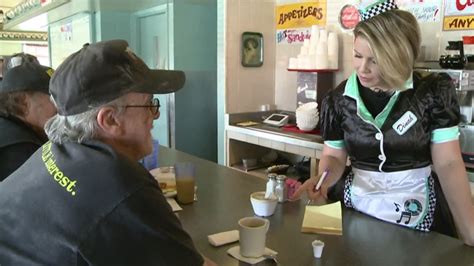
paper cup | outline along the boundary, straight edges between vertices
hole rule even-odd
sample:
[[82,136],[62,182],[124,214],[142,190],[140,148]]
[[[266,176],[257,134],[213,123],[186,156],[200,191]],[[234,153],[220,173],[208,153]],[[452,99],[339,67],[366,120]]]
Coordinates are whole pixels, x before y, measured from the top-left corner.
[[315,258],[319,258],[321,257],[324,246],[325,245],[324,242],[323,242],[319,240],[316,240],[312,242],[313,252]]

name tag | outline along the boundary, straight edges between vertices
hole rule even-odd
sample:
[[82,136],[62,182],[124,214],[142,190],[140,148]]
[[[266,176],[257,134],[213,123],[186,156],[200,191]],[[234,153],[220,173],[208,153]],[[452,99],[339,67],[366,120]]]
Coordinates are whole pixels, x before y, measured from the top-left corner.
[[400,135],[402,135],[416,123],[417,119],[417,118],[411,111],[407,111],[401,118],[392,125],[392,128]]

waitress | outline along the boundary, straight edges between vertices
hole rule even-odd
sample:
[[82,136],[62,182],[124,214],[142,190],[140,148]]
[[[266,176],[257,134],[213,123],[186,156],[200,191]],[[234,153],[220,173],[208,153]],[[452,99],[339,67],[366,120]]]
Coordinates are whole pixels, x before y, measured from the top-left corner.
[[[311,199],[335,195],[349,207],[381,220],[422,231],[432,230],[455,236],[457,228],[460,237],[469,245],[474,245],[474,208],[472,204],[466,171],[461,156],[458,138],[459,108],[453,85],[446,75],[438,74],[422,77],[413,73],[413,67],[420,50],[420,30],[415,17],[408,12],[399,10],[394,1],[377,1],[360,12],[362,20],[354,29],[354,71],[349,78],[328,94],[322,104],[321,129],[325,144],[319,166],[320,171],[327,170],[329,174],[318,191],[314,189],[319,178],[311,178],[296,192],[296,198],[305,190]],[[352,166],[345,172],[347,157]],[[338,188],[342,188],[343,193],[337,193]]]

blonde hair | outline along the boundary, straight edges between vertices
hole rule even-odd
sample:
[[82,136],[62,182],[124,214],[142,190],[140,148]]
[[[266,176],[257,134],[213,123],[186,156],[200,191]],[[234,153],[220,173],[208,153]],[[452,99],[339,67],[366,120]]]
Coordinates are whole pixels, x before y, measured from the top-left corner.
[[380,77],[389,87],[399,90],[404,90],[406,81],[411,77],[415,62],[420,52],[421,37],[418,23],[415,17],[409,12],[397,9],[394,9],[375,16],[365,21],[359,22],[354,30],[354,38],[361,37],[365,39],[369,44],[380,71]]

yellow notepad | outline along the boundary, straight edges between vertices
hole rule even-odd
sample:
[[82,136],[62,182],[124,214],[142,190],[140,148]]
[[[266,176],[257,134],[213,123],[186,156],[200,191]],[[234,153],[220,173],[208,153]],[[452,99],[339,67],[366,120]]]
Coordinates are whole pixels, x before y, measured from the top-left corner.
[[341,202],[335,202],[335,203],[319,206],[306,206],[305,213],[304,217],[301,231],[308,233],[315,233],[337,235],[342,235],[342,221]]

